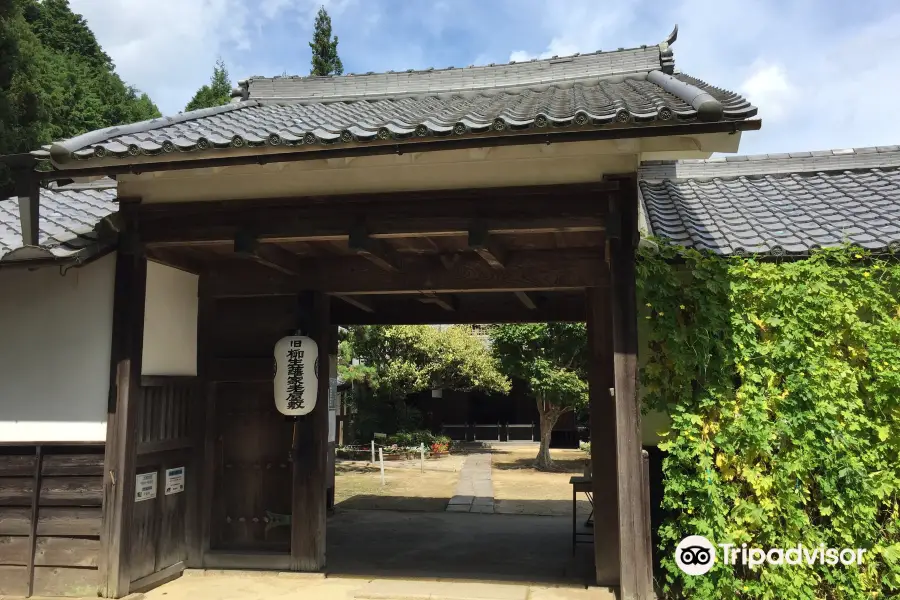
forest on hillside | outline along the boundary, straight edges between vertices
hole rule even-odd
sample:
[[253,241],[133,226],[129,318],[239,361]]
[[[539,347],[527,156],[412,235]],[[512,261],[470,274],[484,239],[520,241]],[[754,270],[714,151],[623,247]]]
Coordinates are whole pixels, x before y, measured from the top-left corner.
[[54,140],[63,139],[100,128],[158,117],[160,113],[148,95],[123,81],[116,73],[113,61],[104,51],[83,18],[73,13],[67,0],[0,0],[0,155],[28,152]]

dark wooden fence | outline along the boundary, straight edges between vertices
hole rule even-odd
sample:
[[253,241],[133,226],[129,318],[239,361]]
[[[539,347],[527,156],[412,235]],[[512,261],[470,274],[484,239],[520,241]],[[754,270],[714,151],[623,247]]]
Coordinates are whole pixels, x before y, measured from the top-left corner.
[[103,445],[87,446],[30,445],[0,447],[0,595],[29,595],[93,596],[97,594],[101,520],[103,456]]

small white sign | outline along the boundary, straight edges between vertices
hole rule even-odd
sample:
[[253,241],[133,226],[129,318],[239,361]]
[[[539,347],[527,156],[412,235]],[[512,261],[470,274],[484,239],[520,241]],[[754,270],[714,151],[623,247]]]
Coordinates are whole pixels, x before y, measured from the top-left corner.
[[157,494],[157,475],[156,471],[151,473],[145,473],[137,474],[136,478],[135,501],[138,502],[155,498]]
[[166,469],[165,476],[165,495],[169,495],[183,492],[185,488],[185,467],[178,467],[176,468]]

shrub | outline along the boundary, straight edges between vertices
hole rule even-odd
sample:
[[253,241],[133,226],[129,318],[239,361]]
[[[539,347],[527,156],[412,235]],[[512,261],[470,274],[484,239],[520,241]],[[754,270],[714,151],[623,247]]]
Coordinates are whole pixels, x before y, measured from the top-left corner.
[[435,443],[444,443],[449,446],[450,439],[448,437],[436,435],[429,431],[422,430],[410,432],[399,432],[387,437],[387,444],[395,444],[402,447],[418,447],[422,444],[428,447]]

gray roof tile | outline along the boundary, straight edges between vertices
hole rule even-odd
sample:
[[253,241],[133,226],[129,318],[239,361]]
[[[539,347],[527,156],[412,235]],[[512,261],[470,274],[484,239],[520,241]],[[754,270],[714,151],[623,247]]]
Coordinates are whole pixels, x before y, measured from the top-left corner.
[[698,121],[740,120],[755,117],[757,110],[743,97],[680,73],[675,75],[670,45],[677,35],[677,27],[665,42],[652,46],[503,65],[345,76],[252,78],[241,82],[237,100],[228,105],[92,132],[51,145],[50,156],[58,162],[108,157],[126,158],[144,155],[213,150],[217,148],[362,143],[375,140],[393,141],[441,135],[470,136],[507,130],[558,127],[618,127]]
[[873,250],[895,249],[900,242],[900,152],[896,146],[728,158],[733,160],[649,161],[642,164],[639,181],[643,210],[651,233],[683,245],[709,249],[722,254],[743,253],[804,253],[815,247],[854,243]]
[[55,258],[63,259],[86,258],[106,248],[105,240],[100,240],[94,230],[101,220],[117,211],[115,182],[111,180],[102,180],[89,184],[78,184],[41,190],[39,228],[39,248],[24,247],[17,197],[0,201],[0,261],[9,262],[21,260]]

